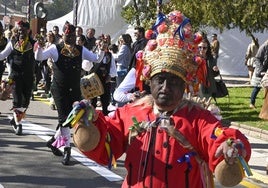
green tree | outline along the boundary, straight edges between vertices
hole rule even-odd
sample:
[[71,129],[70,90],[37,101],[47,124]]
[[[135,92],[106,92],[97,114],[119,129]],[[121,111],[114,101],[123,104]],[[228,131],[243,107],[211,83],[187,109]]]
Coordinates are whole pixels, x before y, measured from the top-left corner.
[[[197,0],[170,0],[169,3],[163,4],[163,12],[167,13],[172,10],[176,9],[182,11],[185,15],[191,19],[192,26],[197,30],[201,30],[207,26],[214,27],[222,32],[225,28],[226,29],[238,28],[241,32],[245,31],[248,36],[254,37],[252,33],[257,32],[264,32],[268,27],[268,5],[267,0]],[[135,25],[141,25],[148,29],[156,18],[156,1],[151,1],[133,0],[133,5],[128,6],[123,8],[122,17],[129,23]]]
[[54,3],[51,4],[46,6],[46,8],[48,12],[47,20],[52,20],[62,16],[68,13],[73,10],[73,0],[54,0]]

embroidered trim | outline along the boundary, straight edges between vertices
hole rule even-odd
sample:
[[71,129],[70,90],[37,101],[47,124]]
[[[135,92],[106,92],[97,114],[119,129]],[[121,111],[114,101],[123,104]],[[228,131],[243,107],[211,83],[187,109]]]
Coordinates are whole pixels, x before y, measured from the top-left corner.
[[65,44],[61,51],[61,54],[65,56],[73,58],[78,56],[80,55],[80,51],[75,47],[70,47],[66,45]]
[[14,48],[15,49],[20,52],[23,53],[27,51],[32,50],[32,46],[30,42],[29,43],[29,39],[28,37],[23,41],[18,41],[15,43]]

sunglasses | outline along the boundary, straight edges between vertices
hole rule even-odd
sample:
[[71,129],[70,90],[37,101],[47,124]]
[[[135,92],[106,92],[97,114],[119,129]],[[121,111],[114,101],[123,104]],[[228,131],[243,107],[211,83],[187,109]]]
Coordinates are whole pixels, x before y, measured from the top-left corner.
[[203,46],[198,46],[198,49],[201,50],[203,50],[201,49],[205,50],[209,47]]

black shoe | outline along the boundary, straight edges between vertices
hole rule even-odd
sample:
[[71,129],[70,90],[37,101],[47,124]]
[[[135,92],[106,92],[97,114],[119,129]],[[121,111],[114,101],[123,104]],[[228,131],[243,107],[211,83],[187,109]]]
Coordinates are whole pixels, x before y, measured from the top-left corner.
[[18,135],[22,135],[22,125],[20,123],[18,126],[17,124],[17,129],[15,130],[15,134]]
[[64,155],[62,160],[62,164],[65,165],[69,165],[71,152],[71,147],[65,147],[64,150]]
[[62,152],[57,148],[52,145],[52,144],[55,140],[55,138],[53,137],[49,140],[48,141],[46,145],[47,147],[51,149],[52,153],[56,156],[63,156]]
[[14,130],[15,132],[17,128],[17,126],[15,122],[14,118],[12,118],[9,122],[12,127]]
[[50,109],[52,110],[56,110],[56,108],[55,104],[50,104]]
[[13,118],[8,122],[12,125],[15,124],[15,119]]

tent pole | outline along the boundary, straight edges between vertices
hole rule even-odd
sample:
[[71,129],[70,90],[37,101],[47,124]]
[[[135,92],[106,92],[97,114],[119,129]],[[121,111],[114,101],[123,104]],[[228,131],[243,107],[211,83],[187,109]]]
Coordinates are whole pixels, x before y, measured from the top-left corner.
[[73,0],[73,25],[76,26],[77,26],[77,18],[78,4],[78,0]]
[[31,5],[31,0],[28,0],[27,4],[28,3],[27,17],[27,20],[30,24],[30,18],[32,17],[30,15],[31,11],[30,13]]

